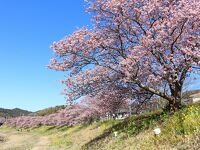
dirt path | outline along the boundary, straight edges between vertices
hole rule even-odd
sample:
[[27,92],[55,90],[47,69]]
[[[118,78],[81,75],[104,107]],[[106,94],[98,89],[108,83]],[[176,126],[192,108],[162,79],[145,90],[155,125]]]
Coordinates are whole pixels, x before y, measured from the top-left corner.
[[49,143],[49,137],[45,136],[44,137],[40,137],[38,141],[33,147],[31,150],[48,150],[49,149],[49,145],[50,141]]
[[50,146],[50,141],[48,136],[42,136],[29,133],[26,134],[26,133],[11,132],[7,132],[9,133],[0,133],[0,136],[2,136],[6,138],[6,141],[0,143],[0,150],[15,150],[13,149],[20,150],[48,150],[50,149],[49,144]]
[[8,134],[3,134],[5,135],[4,137],[6,138],[6,142],[1,143],[0,149],[3,150],[14,148],[17,148],[23,146],[26,139],[29,139],[30,136],[28,135],[24,135]]

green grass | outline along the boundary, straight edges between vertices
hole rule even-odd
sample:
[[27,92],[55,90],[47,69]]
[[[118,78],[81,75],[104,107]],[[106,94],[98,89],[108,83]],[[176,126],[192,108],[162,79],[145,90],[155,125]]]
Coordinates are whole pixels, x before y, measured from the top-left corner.
[[[31,129],[26,129],[17,131],[20,134],[32,134],[36,136],[47,136],[50,141],[50,147],[58,150],[61,149],[80,150],[78,149],[93,150],[106,150],[110,149],[119,150],[138,150],[136,149],[149,150],[178,149],[182,150],[191,149],[200,149],[200,104],[194,104],[186,107],[172,115],[162,111],[153,112],[131,117],[124,120],[112,120],[85,125],[80,125],[72,127],[62,126],[64,127],[47,126],[43,126]],[[3,131],[7,133],[16,131],[16,129],[10,128],[4,126],[0,128],[0,132]],[[161,129],[161,133],[159,136],[155,137],[152,130],[156,127],[158,127]],[[117,132],[117,137],[114,136],[114,132]]]
[[[148,113],[140,115],[136,117],[132,117],[127,119],[122,122],[115,125],[108,129],[102,134],[89,142],[83,146],[83,149],[98,149],[99,146],[102,149],[165,149],[165,148],[169,149],[181,147],[182,149],[187,148],[193,149],[192,145],[189,141],[199,141],[198,136],[200,132],[200,104],[196,104],[184,108],[178,112],[177,111],[174,115],[170,115],[164,112],[159,111],[152,113]],[[155,137],[152,131],[155,127],[161,128],[161,133],[159,137]],[[114,138],[113,133],[118,131],[118,136]],[[197,143],[194,147],[200,146]]]

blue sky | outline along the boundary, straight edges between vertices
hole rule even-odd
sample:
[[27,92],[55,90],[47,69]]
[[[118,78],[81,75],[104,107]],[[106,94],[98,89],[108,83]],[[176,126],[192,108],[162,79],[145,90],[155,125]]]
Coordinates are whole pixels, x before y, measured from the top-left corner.
[[49,48],[52,43],[61,39],[65,36],[71,33],[79,27],[90,24],[90,16],[85,11],[83,0],[1,0],[0,9],[0,107],[7,108],[14,108],[16,107],[29,110],[34,111],[51,106],[65,104],[64,96],[60,94],[63,86],[57,81],[64,78],[64,73],[51,70],[46,68],[53,53],[51,49]]

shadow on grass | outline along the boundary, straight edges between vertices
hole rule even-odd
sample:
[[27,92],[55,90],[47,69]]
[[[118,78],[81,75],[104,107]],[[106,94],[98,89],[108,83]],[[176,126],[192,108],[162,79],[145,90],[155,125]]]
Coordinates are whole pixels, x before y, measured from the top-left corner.
[[65,131],[73,127],[74,126],[70,126],[64,125],[66,126],[60,126],[56,128],[57,130],[63,132],[61,131]]
[[142,131],[151,127],[154,123],[158,123],[161,124],[164,120],[162,119],[165,112],[159,111],[156,112],[143,114],[138,116],[127,118],[122,122],[120,122],[107,129],[100,135],[90,141],[83,146],[82,145],[82,149],[88,149],[94,146],[94,145],[98,145],[99,147],[100,142],[105,139],[111,137],[111,136],[114,131],[126,133],[126,135],[136,135]]
[[48,131],[56,128],[56,126],[52,126],[48,128],[44,131]]
[[86,124],[84,125],[82,125],[75,129],[73,132],[77,132],[88,127],[90,125]]

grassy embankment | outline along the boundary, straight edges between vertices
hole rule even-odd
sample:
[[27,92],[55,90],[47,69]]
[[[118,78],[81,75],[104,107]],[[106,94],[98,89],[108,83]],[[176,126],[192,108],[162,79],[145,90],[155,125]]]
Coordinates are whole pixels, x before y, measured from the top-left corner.
[[[167,149],[165,150],[174,149],[200,149],[200,105],[196,104],[184,108],[172,116],[160,111],[152,113],[144,114],[136,117],[132,117],[121,121],[113,121],[113,120],[104,122],[94,123],[90,125],[84,125],[72,127],[60,127],[44,126],[32,129],[17,131],[16,129],[5,127],[0,127],[0,133],[7,135],[7,146],[5,146],[6,142],[0,144],[1,145],[0,149],[9,149],[22,150],[35,149],[33,150],[42,149],[52,150],[67,149],[73,150],[84,149],[98,150],[102,149],[107,150],[113,149],[120,150],[134,150],[139,149],[146,150]],[[154,136],[152,130],[156,127],[161,128],[161,134],[156,137]],[[11,144],[8,144],[9,142],[12,143],[13,137],[15,137],[22,140]],[[114,136],[114,132],[117,132],[117,137]]]

